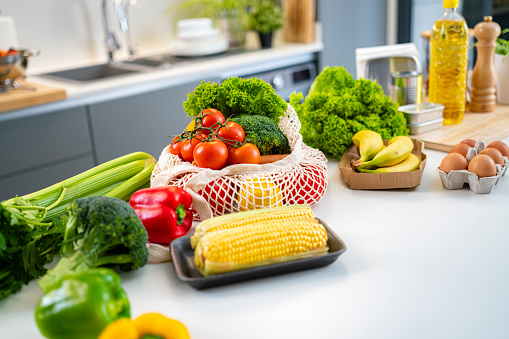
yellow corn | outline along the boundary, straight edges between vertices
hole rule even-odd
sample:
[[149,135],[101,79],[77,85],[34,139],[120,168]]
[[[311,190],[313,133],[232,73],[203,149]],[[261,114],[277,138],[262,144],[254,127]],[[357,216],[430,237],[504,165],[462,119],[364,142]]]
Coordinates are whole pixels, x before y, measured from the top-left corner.
[[326,229],[315,219],[307,219],[286,222],[276,221],[265,222],[207,233],[201,238],[195,250],[195,265],[204,276],[266,265],[322,255],[328,252]]
[[191,238],[191,245],[194,249],[200,238],[205,234],[209,232],[237,227],[251,224],[259,222],[274,221],[287,221],[309,219],[314,219],[315,217],[311,208],[307,205],[295,205],[291,206],[287,206],[268,208],[235,213],[216,217],[203,221],[197,225],[194,235]]

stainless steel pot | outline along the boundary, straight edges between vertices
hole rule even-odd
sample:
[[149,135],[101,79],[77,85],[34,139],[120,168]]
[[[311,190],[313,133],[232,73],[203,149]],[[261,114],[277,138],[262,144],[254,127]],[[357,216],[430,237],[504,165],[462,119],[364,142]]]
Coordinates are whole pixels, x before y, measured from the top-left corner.
[[10,54],[0,58],[0,82],[11,82],[20,77],[23,77],[28,64],[28,57],[38,56],[39,52],[38,50],[25,49],[21,49],[15,54]]

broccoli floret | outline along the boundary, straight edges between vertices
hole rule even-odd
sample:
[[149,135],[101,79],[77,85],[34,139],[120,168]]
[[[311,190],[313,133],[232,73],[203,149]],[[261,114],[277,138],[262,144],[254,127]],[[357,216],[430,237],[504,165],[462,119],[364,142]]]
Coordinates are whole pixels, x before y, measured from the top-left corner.
[[288,140],[273,120],[265,116],[257,115],[242,114],[241,115],[230,118],[230,120],[236,122],[244,129],[245,135],[245,141],[253,144],[257,146],[261,155],[284,154],[290,153],[290,148]]
[[64,242],[61,248],[61,259],[57,265],[39,280],[39,285],[43,291],[47,291],[66,274],[71,271],[75,273],[101,266],[118,265],[120,269],[126,271],[135,270],[146,264],[148,256],[146,245],[148,238],[147,233],[141,221],[129,204],[121,199],[102,196],[93,196],[75,200],[68,208],[69,214],[64,235]]
[[294,93],[290,97],[290,102],[297,112],[302,126],[300,131],[305,143],[339,159],[343,154],[353,143],[351,139],[354,134],[361,130],[368,129],[379,133],[383,139],[390,139],[395,136],[402,135],[408,135],[408,131],[403,113],[398,111],[398,105],[389,98],[383,94],[383,89],[375,82],[365,79],[354,80],[352,76],[342,67],[326,67],[315,80],[307,97],[301,102],[303,95]]

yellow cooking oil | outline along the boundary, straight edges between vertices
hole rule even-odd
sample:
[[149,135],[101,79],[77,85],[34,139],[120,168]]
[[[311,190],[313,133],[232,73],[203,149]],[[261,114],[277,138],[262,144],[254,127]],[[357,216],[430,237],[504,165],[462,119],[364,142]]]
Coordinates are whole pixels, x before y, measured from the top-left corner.
[[443,124],[456,124],[461,122],[465,112],[467,81],[468,43],[469,44],[468,27],[464,18],[455,11],[458,4],[457,0],[449,1],[445,0],[444,5],[445,11],[440,18],[437,19],[432,28],[430,39],[430,58],[429,81],[429,102],[437,103],[444,106],[443,116],[444,118]]

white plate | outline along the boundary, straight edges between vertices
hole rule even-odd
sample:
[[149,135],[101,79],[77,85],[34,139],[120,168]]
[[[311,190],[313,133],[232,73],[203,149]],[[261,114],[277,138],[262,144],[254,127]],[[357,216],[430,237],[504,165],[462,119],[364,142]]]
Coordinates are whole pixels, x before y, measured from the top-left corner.
[[228,49],[228,40],[223,37],[219,37],[219,38],[208,41],[193,42],[175,41],[171,43],[170,48],[170,54],[177,56],[199,56],[215,54],[223,52]]
[[178,32],[177,36],[178,40],[179,41],[183,42],[187,42],[215,40],[219,37],[219,31],[216,29],[211,29],[209,30],[187,31],[182,32]]

